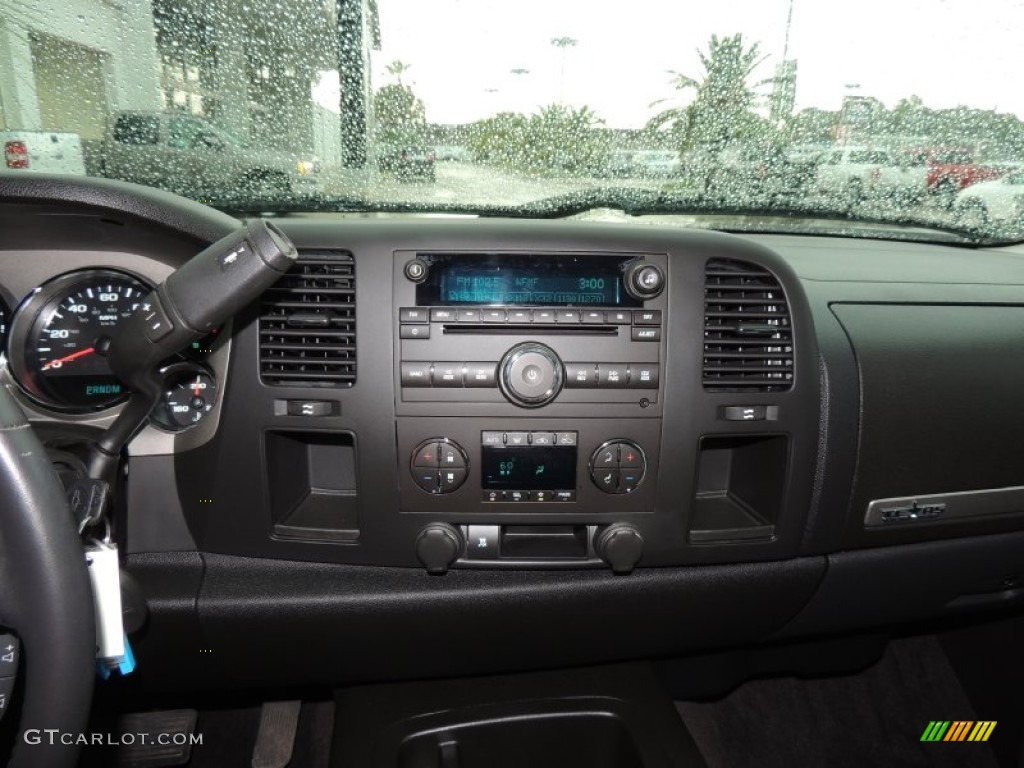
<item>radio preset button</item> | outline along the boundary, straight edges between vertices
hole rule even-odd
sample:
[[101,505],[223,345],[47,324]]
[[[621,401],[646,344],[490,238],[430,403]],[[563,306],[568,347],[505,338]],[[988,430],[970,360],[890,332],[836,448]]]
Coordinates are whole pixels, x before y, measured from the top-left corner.
[[532,319],[533,323],[555,323],[555,310],[538,310],[536,309],[532,311]]
[[434,362],[433,367],[432,383],[434,387],[453,387],[458,388],[463,386],[463,363],[440,363]]
[[580,324],[580,315],[579,311],[573,310],[560,310],[555,313],[557,323],[562,324]]
[[482,388],[493,387],[496,385],[496,375],[497,363],[466,363],[465,368],[464,387],[478,387]]
[[431,387],[431,370],[432,364],[429,362],[401,362],[401,385],[404,387]]
[[618,365],[602,363],[598,365],[598,386],[602,388],[627,388],[629,385],[629,367],[624,364]]
[[622,325],[629,325],[632,321],[632,312],[628,310],[615,310],[605,312],[605,322],[609,324]]
[[602,311],[584,311],[582,315],[582,320],[584,324],[605,324],[605,313]]
[[502,309],[486,309],[482,311],[482,318],[485,323],[506,323],[506,312]]
[[476,309],[458,309],[458,322],[478,323],[481,319],[480,310]]
[[531,311],[523,309],[525,310],[508,310],[508,323],[523,323],[527,324],[530,323],[532,318]]

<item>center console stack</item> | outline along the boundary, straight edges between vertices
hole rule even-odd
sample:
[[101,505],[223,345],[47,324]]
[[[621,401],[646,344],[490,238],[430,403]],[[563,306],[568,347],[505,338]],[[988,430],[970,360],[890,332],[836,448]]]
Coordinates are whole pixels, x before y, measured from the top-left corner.
[[[346,250],[331,246],[334,230],[312,222],[293,222],[285,228],[300,249],[296,270],[237,322],[219,439],[177,456],[179,485],[190,529],[204,552],[362,565],[420,567],[438,575],[450,569],[608,569],[625,574],[637,567],[778,560],[796,556],[811,502],[819,420],[817,353],[806,298],[792,270],[771,251],[719,234],[562,226],[513,230],[501,222],[416,221],[414,226],[382,229],[369,222],[346,227]],[[249,482],[255,466],[261,467],[262,483]]]
[[642,535],[634,526],[622,525],[607,543],[593,525],[613,514],[653,512],[662,424],[661,370],[663,362],[667,257],[663,254],[398,252],[395,257],[396,371],[398,451],[409,465],[399,476],[402,511],[430,515],[446,522],[424,530],[417,548],[429,570],[442,571],[455,560],[463,566],[528,564],[540,560],[577,564],[613,556],[621,569],[630,570],[643,551]]

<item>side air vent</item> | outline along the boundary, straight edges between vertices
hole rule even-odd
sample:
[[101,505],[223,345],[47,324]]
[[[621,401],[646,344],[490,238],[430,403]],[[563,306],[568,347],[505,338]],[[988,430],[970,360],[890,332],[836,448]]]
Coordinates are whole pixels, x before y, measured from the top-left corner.
[[705,276],[703,382],[705,390],[726,392],[776,392],[788,390],[792,385],[794,361],[793,338],[790,313],[785,294],[777,278],[770,272],[755,264],[734,260],[714,259],[707,262]]
[[355,268],[352,253],[340,251],[300,251],[298,261],[281,280],[263,295],[259,320],[261,380],[273,385],[351,387],[356,379]]

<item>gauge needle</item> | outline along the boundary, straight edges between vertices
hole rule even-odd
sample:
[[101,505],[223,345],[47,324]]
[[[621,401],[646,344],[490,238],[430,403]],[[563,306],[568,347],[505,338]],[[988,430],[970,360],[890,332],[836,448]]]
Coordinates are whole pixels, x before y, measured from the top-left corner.
[[59,367],[66,363],[95,352],[95,348],[90,347],[50,362],[43,366],[42,370],[47,370],[55,367]]

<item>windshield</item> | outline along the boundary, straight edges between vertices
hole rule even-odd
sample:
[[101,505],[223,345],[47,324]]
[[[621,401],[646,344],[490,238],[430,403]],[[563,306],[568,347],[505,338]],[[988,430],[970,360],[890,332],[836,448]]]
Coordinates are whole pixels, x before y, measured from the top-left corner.
[[[628,217],[686,215],[694,225],[781,230],[1002,242],[1021,240],[1024,219],[1019,170],[1024,160],[1024,92],[1017,88],[1024,9],[1016,0],[981,3],[867,0],[847,9],[810,0],[724,0],[700,4],[644,0],[611,9],[580,0],[248,0],[228,3],[215,0],[31,0],[0,0],[0,133],[8,172],[85,172],[162,188],[235,212],[358,211],[444,211],[486,215],[565,216],[610,209]],[[68,158],[69,143],[27,142],[24,131],[77,134],[82,157]]]

